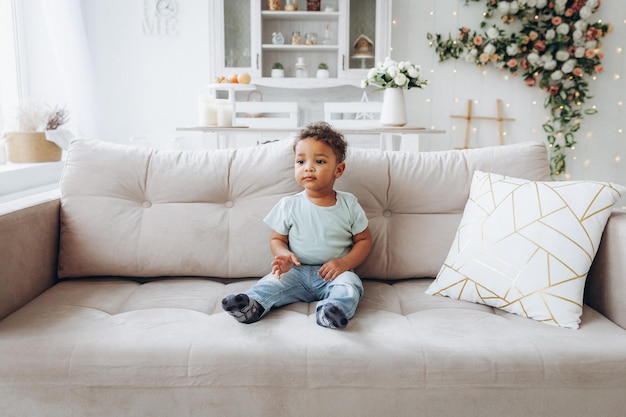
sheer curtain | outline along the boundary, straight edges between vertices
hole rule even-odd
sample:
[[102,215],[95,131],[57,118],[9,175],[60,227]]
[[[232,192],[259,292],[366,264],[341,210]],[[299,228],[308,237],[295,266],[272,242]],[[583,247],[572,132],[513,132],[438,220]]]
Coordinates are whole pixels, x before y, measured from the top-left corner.
[[41,7],[45,18],[46,29],[64,89],[68,99],[68,108],[72,122],[74,133],[77,137],[95,138],[99,136],[96,95],[95,74],[91,59],[88,41],[82,12],[79,0],[40,0]]
[[[0,59],[0,138],[1,139],[4,126],[5,120],[13,109],[15,109],[19,101],[21,85],[19,70],[16,40],[16,27],[14,23],[14,13],[15,1],[0,1],[0,55],[3,59]],[[2,152],[3,145],[0,139],[0,152]],[[0,164],[2,159],[0,155]]]

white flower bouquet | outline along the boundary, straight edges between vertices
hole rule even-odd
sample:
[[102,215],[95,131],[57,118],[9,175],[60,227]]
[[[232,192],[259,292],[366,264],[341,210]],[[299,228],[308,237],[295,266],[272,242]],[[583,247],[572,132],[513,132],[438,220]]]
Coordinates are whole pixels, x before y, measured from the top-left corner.
[[422,77],[421,68],[407,61],[403,61],[397,62],[387,57],[384,62],[380,62],[373,68],[369,70],[366,79],[362,80],[361,85],[362,89],[370,85],[376,86],[381,89],[392,88],[404,88],[402,89],[421,88],[429,82]]

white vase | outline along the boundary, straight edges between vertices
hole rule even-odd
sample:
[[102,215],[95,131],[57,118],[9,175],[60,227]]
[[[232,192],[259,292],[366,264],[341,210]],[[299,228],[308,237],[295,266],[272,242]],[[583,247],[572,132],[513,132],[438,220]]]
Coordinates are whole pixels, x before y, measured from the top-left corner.
[[402,126],[406,125],[407,121],[404,97],[402,88],[386,88],[384,91],[383,103],[380,118],[380,123],[385,126]]

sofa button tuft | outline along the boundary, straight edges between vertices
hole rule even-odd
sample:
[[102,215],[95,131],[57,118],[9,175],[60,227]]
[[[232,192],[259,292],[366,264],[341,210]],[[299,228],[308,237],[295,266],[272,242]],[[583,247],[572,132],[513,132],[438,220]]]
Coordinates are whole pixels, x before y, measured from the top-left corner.
[[232,208],[234,206],[234,202],[232,201],[226,201],[225,203],[225,207],[230,208]]
[[387,210],[383,211],[383,216],[386,217],[391,217],[392,213],[392,211],[390,210]]
[[146,202],[142,202],[144,203],[142,204],[144,208],[150,208],[152,206],[151,202],[147,201],[144,201]]

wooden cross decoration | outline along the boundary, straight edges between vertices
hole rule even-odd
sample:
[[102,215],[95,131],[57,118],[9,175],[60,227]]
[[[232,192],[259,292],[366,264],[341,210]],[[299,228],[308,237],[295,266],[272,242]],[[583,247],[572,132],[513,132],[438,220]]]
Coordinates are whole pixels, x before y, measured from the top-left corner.
[[470,99],[467,103],[467,111],[465,115],[451,115],[452,118],[460,118],[466,120],[464,144],[464,149],[469,149],[470,133],[471,123],[472,119],[483,120],[494,120],[498,122],[499,142],[500,146],[504,144],[504,138],[503,123],[506,121],[516,121],[512,118],[504,118],[502,110],[502,101],[499,99],[497,99],[497,117],[475,116],[472,113],[472,100]]

